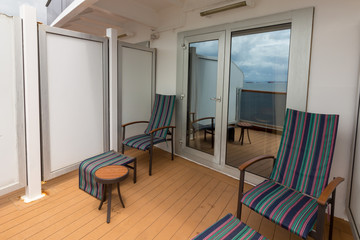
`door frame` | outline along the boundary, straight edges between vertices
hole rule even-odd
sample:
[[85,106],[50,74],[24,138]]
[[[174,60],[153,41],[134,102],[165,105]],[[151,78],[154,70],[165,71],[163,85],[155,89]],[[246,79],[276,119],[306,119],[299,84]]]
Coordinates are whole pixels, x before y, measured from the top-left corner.
[[[208,165],[216,167],[220,164],[221,148],[221,137],[222,114],[223,91],[224,73],[224,65],[225,35],[225,31],[215,31],[215,32],[199,34],[184,34],[182,39],[183,41],[179,44],[181,48],[179,49],[181,58],[178,62],[182,62],[182,74],[181,72],[182,80],[177,89],[177,95],[181,97],[178,102],[176,114],[177,119],[181,119],[181,121],[177,121],[176,138],[176,151],[183,156],[190,159],[197,159],[200,164]],[[190,43],[206,41],[210,41],[212,40],[218,40],[218,67],[216,88],[217,90],[215,98],[221,98],[221,101],[215,101],[216,110],[215,119],[215,130],[214,151],[214,155],[208,154],[186,146],[187,117],[187,113],[188,89],[189,57],[189,49]],[[177,116],[181,114],[181,117]]]
[[[185,78],[184,74],[185,61],[183,47],[186,47],[183,38],[197,35],[225,31],[225,54],[222,111],[222,123],[227,122],[228,112],[228,93],[227,91],[229,87],[231,38],[232,32],[242,30],[287,23],[291,23],[291,40],[289,62],[288,85],[288,95],[292,97],[287,99],[287,107],[303,111],[307,111],[307,102],[308,86],[310,70],[310,63],[314,7],[300,9],[239,21],[240,22],[229,23],[178,33],[177,50],[177,96],[179,100],[176,110],[176,122],[177,128],[176,133],[175,152],[181,156],[191,161],[208,167],[227,175],[237,178],[239,177],[239,172],[237,168],[231,167],[225,164],[226,152],[226,142],[227,128],[226,124],[221,124],[221,140],[220,163],[203,161],[196,156],[187,154],[183,154],[181,140],[182,142],[182,133],[184,119],[183,119],[183,104],[180,103],[184,97],[183,83]],[[257,184],[264,180],[261,177],[247,172],[245,180],[250,183]]]

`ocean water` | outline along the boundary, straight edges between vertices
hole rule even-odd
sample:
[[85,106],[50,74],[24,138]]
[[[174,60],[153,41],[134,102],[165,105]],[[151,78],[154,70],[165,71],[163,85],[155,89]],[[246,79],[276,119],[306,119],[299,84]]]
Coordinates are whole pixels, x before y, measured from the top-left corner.
[[287,92],[287,82],[244,82],[243,89],[248,90],[264,91],[275,92],[280,92],[284,93]]

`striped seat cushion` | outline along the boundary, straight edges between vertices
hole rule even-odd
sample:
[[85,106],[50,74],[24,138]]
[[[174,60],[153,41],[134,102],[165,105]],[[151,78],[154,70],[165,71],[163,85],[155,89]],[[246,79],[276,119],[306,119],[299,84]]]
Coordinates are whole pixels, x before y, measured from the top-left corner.
[[267,239],[258,233],[254,230],[229,213],[224,217],[215,223],[203,232],[192,239],[197,240],[209,239],[214,240],[221,239],[232,240],[239,239],[254,240]]
[[[124,145],[141,150],[145,151],[145,150],[149,149],[149,148],[151,144],[151,135],[145,134],[140,134],[142,135],[137,135],[132,137],[126,138],[123,142]],[[153,139],[153,144],[157,144],[163,142],[167,141],[166,140],[165,138],[155,137]]]
[[[164,95],[156,94],[155,99],[154,105],[152,111],[151,117],[148,125],[144,133],[149,134],[151,130],[165,126],[169,126],[171,122],[173,111],[174,109],[176,96],[174,95]],[[154,136],[160,138],[165,138],[167,134],[168,130],[168,128],[167,128],[154,132]]]
[[276,182],[288,187],[312,196],[318,198],[327,185],[331,166],[335,145],[339,116],[335,115],[318,114],[298,111],[290,109],[287,109],[285,120],[283,133],[274,168],[270,178]]
[[308,234],[314,226],[317,215],[317,201],[310,197],[269,180],[267,180],[248,191],[242,198],[242,203],[263,216],[287,229],[303,238],[306,238]]
[[110,165],[125,165],[129,163],[134,162],[135,158],[126,156],[121,154],[114,151],[110,151],[103,153],[87,159],[81,162],[79,166],[79,188],[83,190],[96,198],[101,199],[102,193],[102,187],[95,181],[94,174],[99,168]]

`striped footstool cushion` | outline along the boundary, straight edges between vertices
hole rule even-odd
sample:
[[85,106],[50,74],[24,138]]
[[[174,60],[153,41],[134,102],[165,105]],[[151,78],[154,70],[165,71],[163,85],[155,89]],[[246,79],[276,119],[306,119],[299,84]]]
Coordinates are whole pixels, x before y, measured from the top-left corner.
[[104,153],[103,153],[87,159],[81,162],[79,166],[79,188],[83,190],[96,198],[101,199],[102,193],[102,187],[95,181],[94,174],[98,169],[105,166],[114,165],[126,165],[130,163],[134,162],[134,183],[136,180],[136,158],[126,156],[117,152],[113,151],[109,151]]
[[255,240],[266,239],[265,237],[255,231],[235,217],[230,213],[215,223],[203,232],[192,239],[197,240],[207,239],[216,240],[221,239],[232,240],[238,239],[251,240]]
[[[149,148],[151,144],[151,135],[147,134],[140,134],[142,135],[137,135],[132,137],[126,138],[123,142],[124,145],[141,150],[145,151],[145,150],[149,149]],[[153,143],[154,145],[166,141],[166,138],[154,137],[153,139]]]
[[301,193],[286,187],[269,180],[266,180],[249,191],[244,195],[241,201],[242,203],[263,216],[287,229],[303,238],[306,238],[308,234],[314,226],[317,215],[317,207],[318,209],[317,200]]

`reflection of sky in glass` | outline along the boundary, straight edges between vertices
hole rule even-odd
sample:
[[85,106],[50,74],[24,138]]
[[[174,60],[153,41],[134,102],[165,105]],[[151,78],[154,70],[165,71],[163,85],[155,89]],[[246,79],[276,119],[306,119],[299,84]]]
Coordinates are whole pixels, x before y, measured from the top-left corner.
[[218,55],[218,40],[213,40],[209,41],[199,42],[194,43],[190,43],[190,47],[196,47],[196,54],[198,55],[210,57],[217,57]]
[[232,37],[231,60],[244,72],[244,82],[286,82],[288,73],[288,62],[290,38],[290,29],[282,30],[238,36]]

